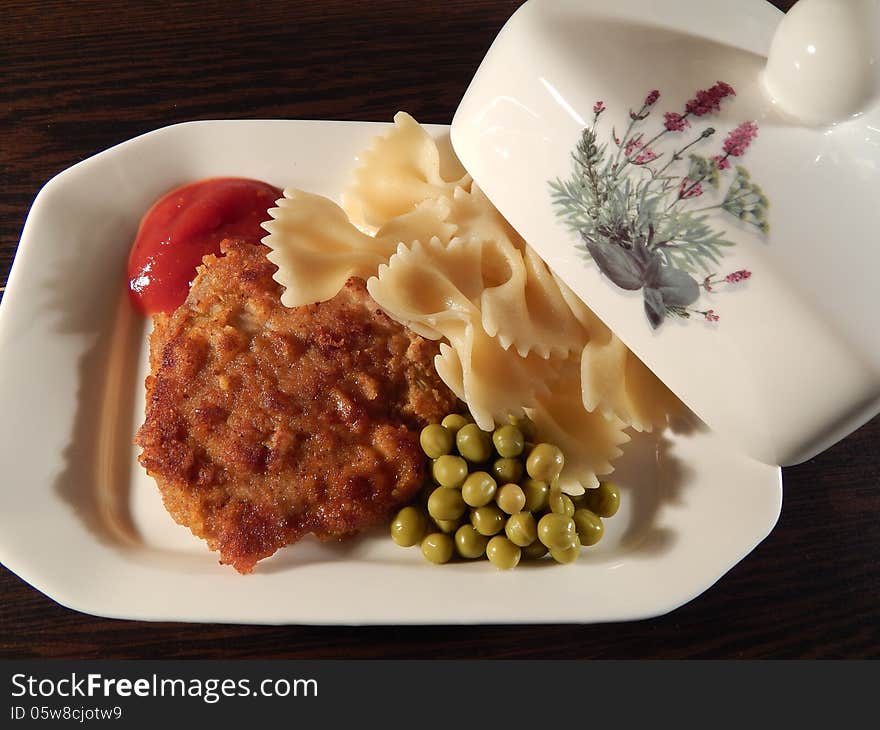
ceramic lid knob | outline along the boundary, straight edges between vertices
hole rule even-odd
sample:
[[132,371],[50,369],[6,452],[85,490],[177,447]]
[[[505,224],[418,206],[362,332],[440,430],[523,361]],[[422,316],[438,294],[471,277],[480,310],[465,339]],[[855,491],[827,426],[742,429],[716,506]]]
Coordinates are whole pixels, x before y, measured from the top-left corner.
[[773,39],[763,80],[766,91],[785,112],[808,124],[829,124],[846,120],[863,112],[880,96],[880,0],[799,0],[779,24]]

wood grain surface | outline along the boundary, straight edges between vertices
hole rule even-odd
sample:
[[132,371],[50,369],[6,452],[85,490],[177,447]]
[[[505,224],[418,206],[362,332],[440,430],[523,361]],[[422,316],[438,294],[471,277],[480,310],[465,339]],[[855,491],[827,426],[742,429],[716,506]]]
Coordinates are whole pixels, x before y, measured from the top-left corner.
[[[0,146],[0,273],[5,281],[30,204],[43,183],[62,169],[110,146],[157,127],[186,120],[222,118],[291,118],[388,120],[401,108],[423,122],[449,123],[466,86],[498,30],[520,3],[510,0],[259,2],[10,2],[0,12],[0,59],[2,139]],[[288,657],[292,658],[491,657],[571,658],[880,657],[880,420],[876,420],[810,462],[784,471],[785,497],[781,520],[768,539],[703,595],[665,617],[625,624],[598,625],[372,628],[261,627],[142,623],[92,618],[60,607],[5,570],[0,571],[0,657],[143,657]]]

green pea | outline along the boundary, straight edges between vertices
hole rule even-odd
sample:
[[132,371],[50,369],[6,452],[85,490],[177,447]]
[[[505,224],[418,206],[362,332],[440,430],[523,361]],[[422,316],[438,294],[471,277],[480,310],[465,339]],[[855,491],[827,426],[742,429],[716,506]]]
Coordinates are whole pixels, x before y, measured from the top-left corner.
[[518,513],[523,509],[526,500],[525,495],[521,487],[516,484],[504,484],[498,491],[496,498],[496,502],[503,512],[512,515]]
[[587,507],[596,514],[601,517],[608,518],[613,516],[617,513],[620,503],[620,494],[618,488],[612,482],[602,481],[597,488],[587,490],[584,501]]
[[528,546],[521,547],[522,557],[523,559],[536,560],[544,557],[548,552],[548,548],[539,541],[541,540],[536,540]]
[[505,534],[511,542],[520,547],[525,547],[534,543],[537,539],[537,527],[536,522],[532,514],[528,512],[520,512],[508,518],[505,527]]
[[465,480],[461,493],[465,503],[472,507],[480,507],[489,504],[495,496],[496,492],[497,484],[493,477],[487,473],[482,471],[478,471],[470,474]]
[[488,541],[488,537],[482,535],[471,525],[463,525],[456,531],[454,539],[457,551],[463,558],[474,559],[481,557],[485,552]]
[[500,458],[495,460],[492,466],[492,474],[499,483],[519,483],[522,478],[523,472],[523,466],[520,459],[512,458]]
[[504,513],[495,505],[488,505],[471,510],[471,523],[476,530],[482,535],[489,537],[497,534],[503,529],[506,521]]
[[580,543],[585,546],[592,546],[599,542],[603,535],[604,531],[604,526],[601,518],[594,513],[587,509],[580,508],[575,511],[573,516]]
[[530,512],[539,512],[548,508],[549,485],[545,482],[528,478],[523,482],[522,486],[526,499],[524,509]]
[[567,548],[550,549],[550,556],[557,562],[562,564],[566,564],[575,562],[579,556],[581,547],[577,542]]
[[552,483],[558,477],[564,465],[564,456],[559,448],[553,445],[545,443],[539,443],[530,451],[526,463],[526,470],[531,478]]
[[533,442],[536,436],[536,428],[534,423],[529,418],[525,417],[516,418],[511,416],[508,420],[510,424],[517,427],[523,435],[525,440]]
[[390,528],[392,540],[398,545],[405,547],[410,547],[420,542],[427,528],[427,518],[422,510],[413,506],[407,506],[400,510],[392,521]]
[[428,511],[432,518],[436,520],[457,520],[465,513],[466,506],[462,498],[461,492],[457,489],[445,487],[439,487],[432,492],[428,501]]
[[461,428],[471,422],[464,415],[458,414],[450,414],[443,418],[441,423],[453,437],[454,437]]
[[488,434],[480,429],[479,426],[473,423],[469,423],[458,431],[456,435],[456,445],[461,456],[471,463],[482,463],[488,460],[492,452],[492,448],[491,441]]
[[449,535],[441,533],[432,533],[425,537],[421,543],[421,550],[426,559],[435,564],[442,564],[447,562],[451,559],[453,552],[453,540]]
[[559,550],[568,548],[577,541],[577,533],[575,524],[573,519],[564,515],[553,513],[547,513],[539,520],[537,528],[539,540],[551,550]]
[[442,424],[431,424],[422,429],[420,436],[420,444],[425,454],[432,459],[436,459],[451,452],[453,447],[454,439],[453,435]]
[[457,488],[461,486],[468,474],[468,469],[466,461],[459,456],[449,455],[442,455],[433,462],[432,469],[432,474],[436,482],[444,487]]
[[521,555],[520,548],[505,537],[499,535],[491,538],[486,547],[486,553],[489,560],[495,567],[505,570],[514,568],[519,563]]
[[525,439],[521,430],[516,425],[504,425],[494,431],[492,438],[493,443],[499,456],[508,458],[521,456],[524,448]]
[[454,533],[461,523],[460,519],[452,520],[433,519],[433,521],[442,532],[449,534]]
[[575,510],[574,504],[569,496],[562,493],[560,489],[551,487],[549,491],[548,500],[548,504],[551,511],[558,514],[563,514],[570,517],[574,514]]

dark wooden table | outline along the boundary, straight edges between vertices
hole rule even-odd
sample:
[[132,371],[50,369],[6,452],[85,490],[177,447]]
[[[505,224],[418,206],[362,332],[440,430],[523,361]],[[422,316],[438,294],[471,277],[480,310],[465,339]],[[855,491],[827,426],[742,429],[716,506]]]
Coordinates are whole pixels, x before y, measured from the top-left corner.
[[[41,185],[58,171],[114,144],[158,127],[185,120],[224,118],[295,118],[389,120],[399,108],[423,122],[449,123],[463,91],[495,35],[520,2],[509,0],[261,2],[13,2],[0,15],[2,101],[0,271],[5,281],[28,208]],[[880,657],[880,418],[876,420],[809,463],[785,471],[785,501],[780,522],[768,539],[704,595],[666,617],[628,624],[585,626],[370,628],[259,627],[140,623],[92,618],[60,607],[5,570],[0,570],[0,657],[291,657],[528,657],[601,658],[652,657]],[[787,9],[792,0],[779,0],[774,4]]]

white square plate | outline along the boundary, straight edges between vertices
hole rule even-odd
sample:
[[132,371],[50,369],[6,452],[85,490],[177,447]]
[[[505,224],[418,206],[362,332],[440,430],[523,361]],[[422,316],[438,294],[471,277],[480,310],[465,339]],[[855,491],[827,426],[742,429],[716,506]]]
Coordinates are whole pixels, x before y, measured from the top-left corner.
[[[0,313],[0,400],[6,416],[0,423],[0,562],[51,598],[70,608],[98,615],[133,619],[255,623],[389,624],[549,622],[592,622],[643,618],[666,612],[699,595],[756,546],[775,525],[781,506],[781,471],[743,457],[702,427],[658,438],[636,434],[616,466],[624,503],[618,515],[606,522],[606,538],[574,565],[536,564],[501,573],[484,562],[431,566],[414,549],[400,549],[381,530],[340,545],[306,540],[260,563],[253,575],[239,576],[165,513],[156,486],[138,465],[132,439],[143,414],[148,325],[130,306],[125,291],[125,263],[140,217],[160,194],[188,181],[211,176],[246,176],[339,198],[358,154],[387,124],[277,120],[195,122],[164,128],[114,147],[57,175],[39,193],[27,220]],[[448,142],[448,127],[428,126],[429,132]]]

